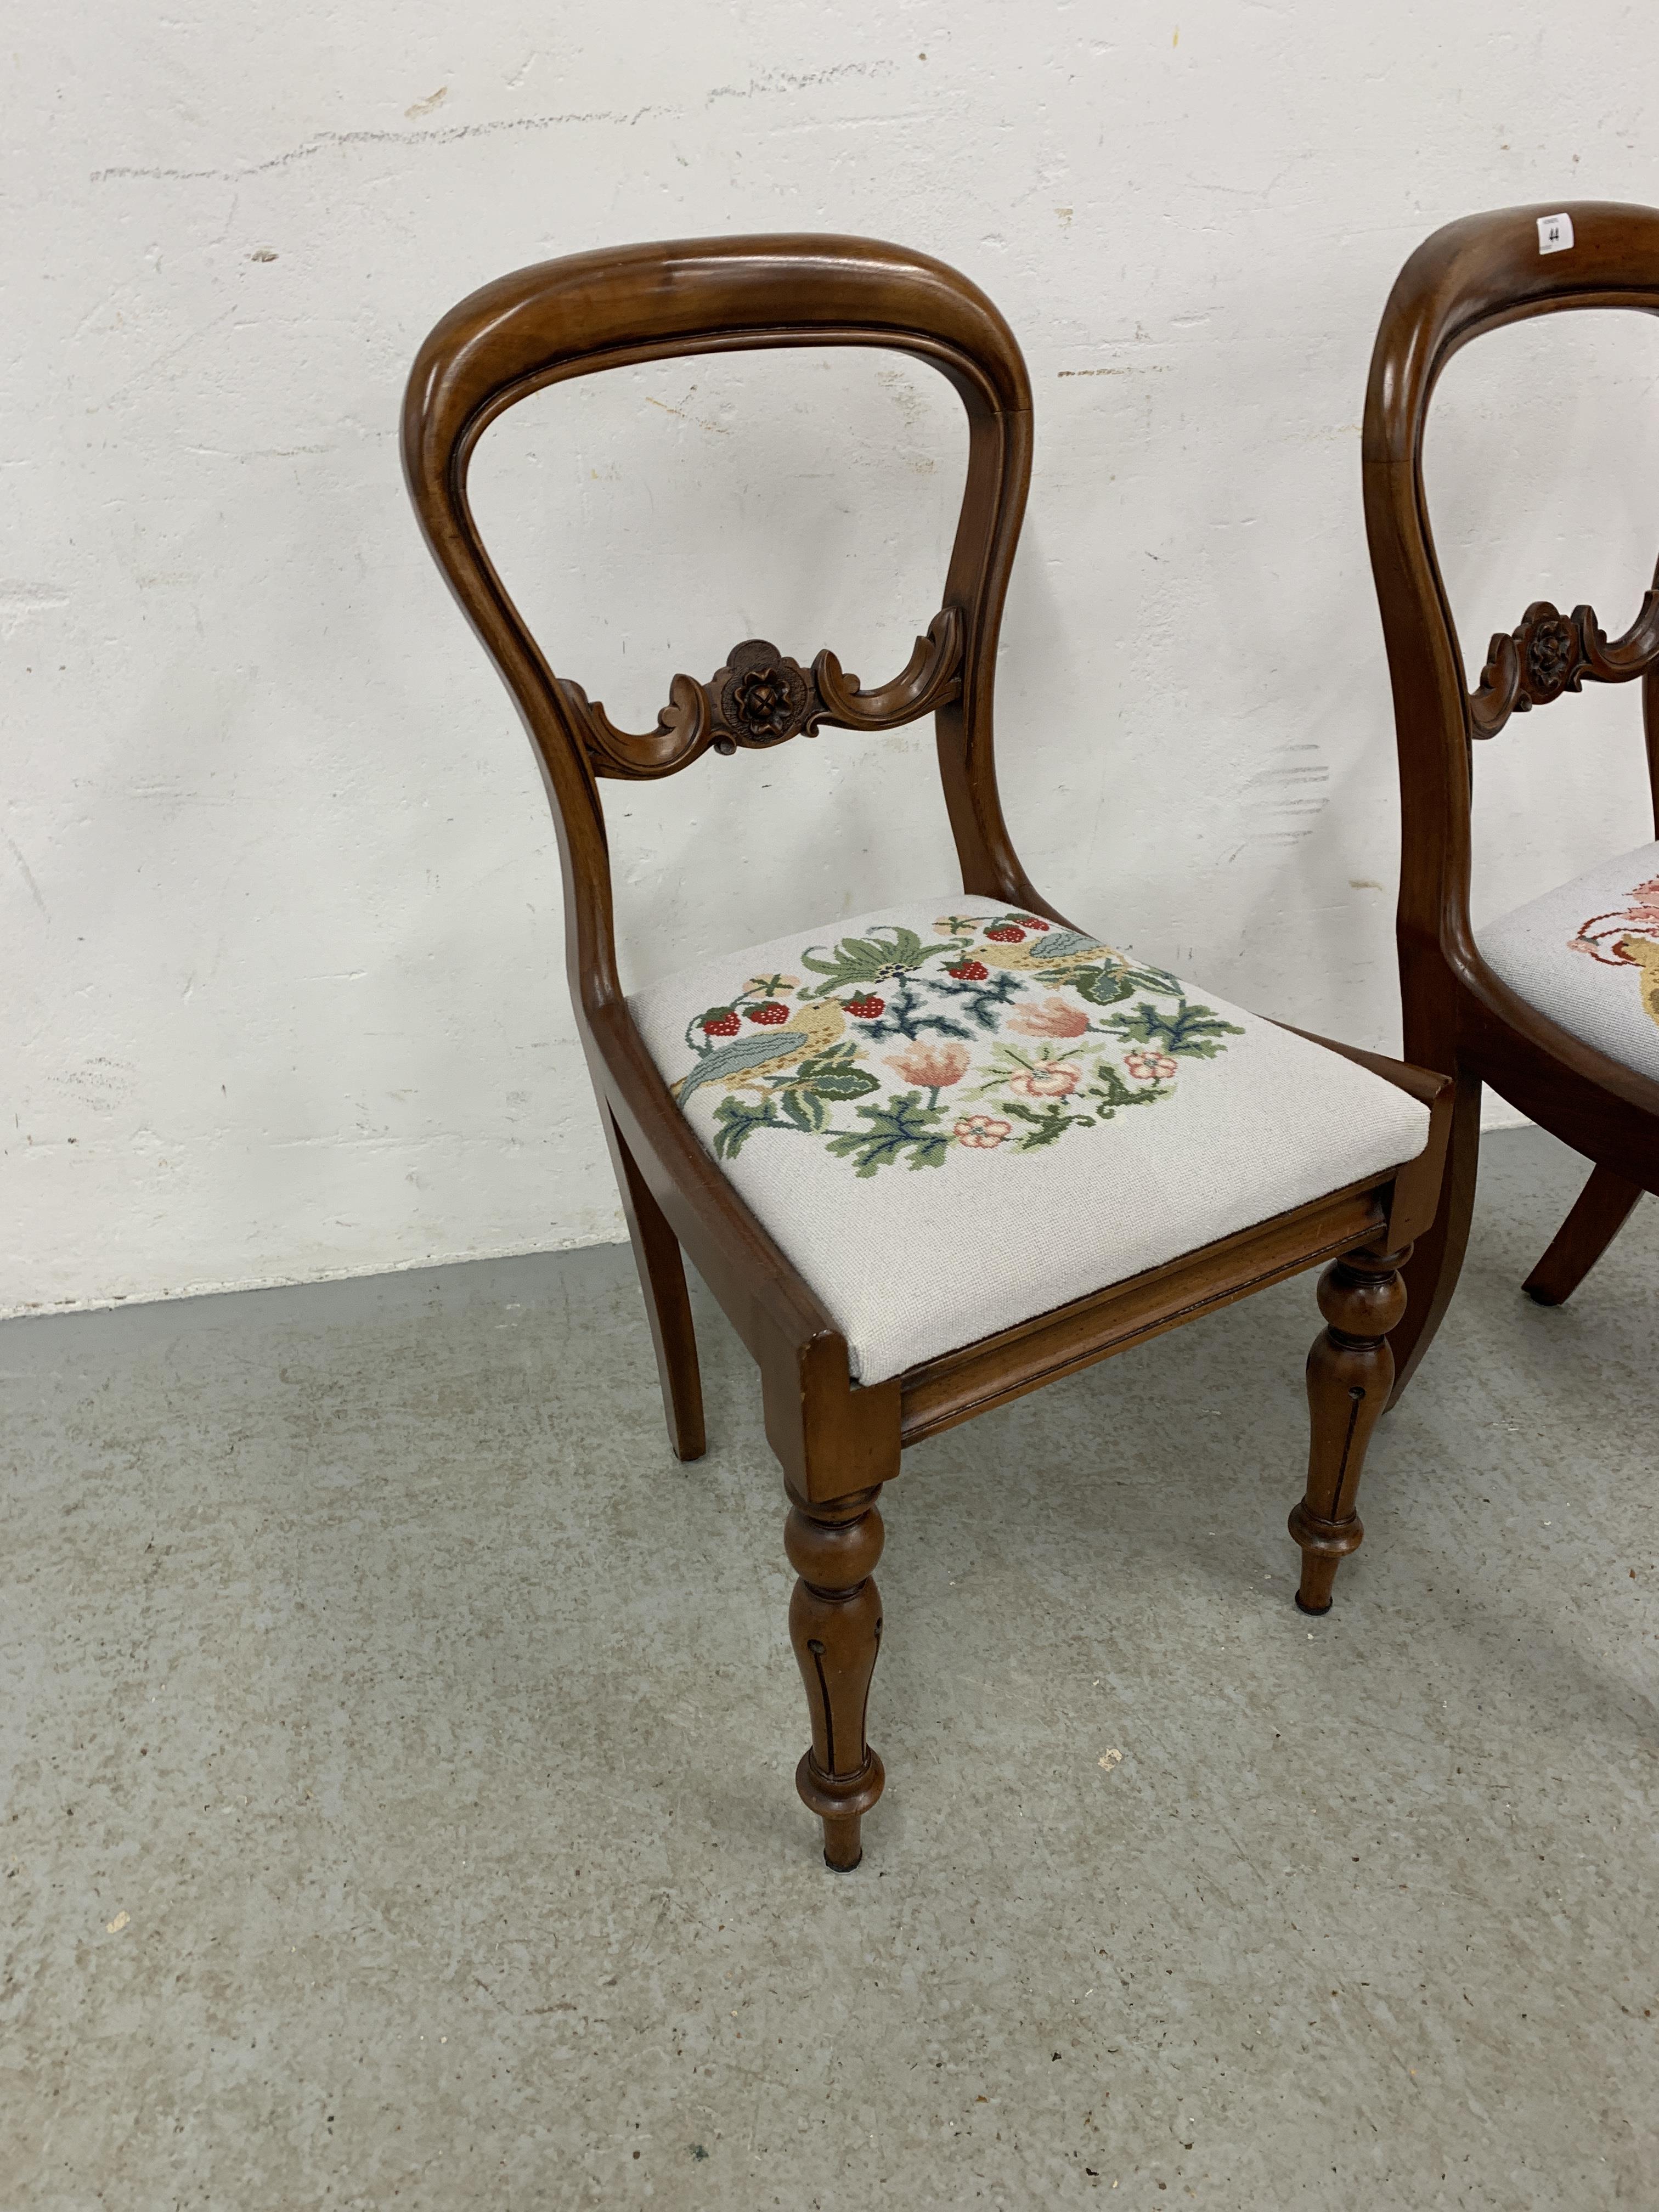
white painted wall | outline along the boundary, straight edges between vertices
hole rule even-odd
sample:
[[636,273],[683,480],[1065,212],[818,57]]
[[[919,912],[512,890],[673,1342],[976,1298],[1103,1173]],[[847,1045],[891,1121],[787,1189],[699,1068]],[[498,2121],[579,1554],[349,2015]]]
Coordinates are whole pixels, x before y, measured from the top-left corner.
[[[140,8],[14,10],[5,43],[0,428],[5,839],[0,855],[0,1310],[76,1304],[614,1237],[620,1224],[564,999],[555,849],[524,738],[420,547],[398,481],[394,431],[405,364],[436,315],[489,276],[560,252],[657,236],[794,227],[873,233],[929,248],[985,283],[1021,335],[1037,392],[1038,465],[1002,669],[1001,753],[1011,818],[1031,872],[1069,909],[1250,1005],[1383,1046],[1398,1038],[1390,928],[1396,833],[1389,706],[1360,527],[1358,428],[1371,332],[1398,263],[1433,225],[1479,206],[1575,196],[1659,199],[1659,19],[1634,0],[1303,6],[987,0],[614,0]],[[678,666],[704,675],[747,633],[884,677],[935,606],[961,453],[948,391],[880,356],[672,368],[544,396],[491,435],[479,501],[556,662],[621,713],[648,721]],[[1538,594],[1627,620],[1656,550],[1656,332],[1609,316],[1494,338],[1453,368],[1432,459],[1446,559],[1473,658]],[[623,795],[616,811],[627,954],[635,974],[954,879],[925,732],[822,738]],[[1621,691],[1530,717],[1481,760],[1482,902],[1498,908],[1648,834],[1633,696]]]

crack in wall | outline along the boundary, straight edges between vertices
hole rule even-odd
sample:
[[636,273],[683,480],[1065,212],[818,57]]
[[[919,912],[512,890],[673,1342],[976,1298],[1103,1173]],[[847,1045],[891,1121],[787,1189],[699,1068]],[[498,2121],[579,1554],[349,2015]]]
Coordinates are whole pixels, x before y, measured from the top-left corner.
[[[633,128],[643,120],[680,112],[662,104],[647,104],[633,111],[592,110],[532,117],[491,119],[415,131],[368,128],[319,132],[283,152],[234,167],[220,166],[185,168],[161,165],[114,165],[91,172],[92,184],[123,179],[180,181],[235,181],[290,167],[328,150],[375,144],[412,146],[448,144],[462,140],[586,125],[606,125]],[[747,85],[712,88],[703,97],[704,107],[725,99],[740,99],[813,88],[851,76],[871,77],[891,73],[893,62],[846,62],[810,72],[775,71],[750,80]]]

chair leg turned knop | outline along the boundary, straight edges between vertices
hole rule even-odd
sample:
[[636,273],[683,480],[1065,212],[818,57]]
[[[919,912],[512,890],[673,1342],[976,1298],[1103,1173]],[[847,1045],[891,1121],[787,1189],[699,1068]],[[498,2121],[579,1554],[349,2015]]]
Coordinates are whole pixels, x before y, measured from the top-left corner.
[[812,1743],[797,1766],[796,1784],[803,1802],[823,1821],[825,1863],[836,1871],[851,1871],[861,1860],[861,1819],[879,1801],[885,1778],[882,1762],[865,1737],[867,1699],[882,1634],[881,1601],[872,1574],[884,1547],[884,1524],[876,1505],[879,1486],[838,1499],[806,1504],[793,1495],[786,1527],[786,1550],[799,1576],[790,1603],[789,1627],[811,1713]]
[[1387,1338],[1405,1311],[1406,1291],[1399,1272],[1411,1255],[1411,1246],[1385,1253],[1367,1248],[1345,1254],[1323,1272],[1318,1287],[1318,1302],[1328,1325],[1310,1350],[1306,1373],[1311,1428],[1307,1493],[1290,1514],[1289,1529],[1304,1553],[1297,1605],[1305,1613],[1318,1614],[1329,1610],[1336,1568],[1364,1540],[1356,1499],[1370,1435],[1389,1399],[1395,1360]]
[[1644,1192],[1643,1188],[1597,1164],[1553,1242],[1522,1286],[1536,1303],[1551,1307],[1564,1304],[1586,1277],[1623,1226]]

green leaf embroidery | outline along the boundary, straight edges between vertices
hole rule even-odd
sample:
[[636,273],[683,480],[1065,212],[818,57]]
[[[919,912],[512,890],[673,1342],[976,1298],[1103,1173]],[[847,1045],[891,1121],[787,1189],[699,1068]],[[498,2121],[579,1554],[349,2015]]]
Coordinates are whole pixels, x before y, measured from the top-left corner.
[[759,1103],[739,1095],[727,1095],[716,1107],[714,1148],[717,1159],[734,1159],[757,1129],[787,1127],[778,1116],[775,1102],[770,1097]]
[[1136,986],[1120,971],[1112,969],[1090,968],[1056,978],[1067,982],[1091,1003],[1100,1006],[1110,1005],[1128,995]]
[[823,1097],[817,1091],[793,1085],[781,1093],[783,1111],[797,1127],[811,1133],[817,1133],[825,1127],[828,1116]]
[[866,1129],[844,1132],[831,1139],[827,1148],[833,1155],[854,1159],[858,1176],[867,1180],[882,1165],[896,1165],[908,1152],[908,1165],[913,1170],[942,1165],[949,1148],[949,1138],[936,1127],[943,1116],[940,1109],[923,1105],[920,1091],[910,1091],[877,1105],[860,1105],[854,1110],[870,1124]]
[[1040,1110],[1017,1101],[1006,1099],[1000,1103],[1002,1115],[1015,1118],[1030,1126],[1016,1139],[1014,1150],[1024,1153],[1053,1144],[1072,1126],[1092,1127],[1095,1116],[1070,1112],[1060,1101],[1053,1101]]
[[817,957],[822,948],[811,949],[801,955],[803,964],[826,978],[825,981],[801,993],[802,1000],[820,999],[848,986],[876,984],[887,977],[916,969],[944,948],[939,945],[924,945],[915,931],[888,924],[892,944],[884,943],[878,934],[840,939],[829,959]]
[[1153,1103],[1170,1095],[1171,1085],[1160,1083],[1129,1086],[1111,1060],[1101,1060],[1097,1071],[1097,1081],[1087,1094],[1103,1101],[1102,1120],[1110,1120],[1119,1108]]
[[791,1091],[805,1088],[820,1100],[848,1101],[870,1094],[881,1087],[878,1077],[854,1065],[856,1046],[845,1042],[803,1060],[792,1073],[775,1080]]
[[1103,1027],[1127,1041],[1156,1047],[1170,1054],[1212,1058],[1225,1048],[1221,1037],[1244,1034],[1240,1026],[1227,1022],[1206,1006],[1189,1006],[1183,996],[1174,1012],[1165,1013],[1150,1002],[1143,1000],[1132,1011],[1112,1017]]
[[880,1079],[869,1072],[851,1066],[827,1071],[815,1077],[806,1085],[817,1097],[833,1101],[848,1101],[868,1095],[880,1088]]

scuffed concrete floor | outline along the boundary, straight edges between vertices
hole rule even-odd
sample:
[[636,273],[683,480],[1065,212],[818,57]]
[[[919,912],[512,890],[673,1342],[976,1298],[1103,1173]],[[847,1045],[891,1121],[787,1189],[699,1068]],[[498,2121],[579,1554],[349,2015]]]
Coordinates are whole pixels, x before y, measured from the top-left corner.
[[1300,1486],[1311,1281],[1293,1283],[921,1448],[887,1497],[886,1634],[872,1721],[890,1778],[857,1875],[829,1875],[791,1785],[805,1710],[787,1640],[780,1496],[748,1362],[711,1304],[701,1305],[713,1447],[695,1468],[672,1462],[627,1255],[611,1249],[0,1328],[6,1426],[0,2204],[61,2211],[330,2208],[1136,2206],[1659,2206],[1659,2026],[1654,1316],[1659,1207],[1650,1200],[1571,1307],[1546,1314],[1517,1289],[1577,1187],[1577,1161],[1532,1132],[1490,1139],[1471,1263],[1434,1358],[1371,1451],[1366,1542],[1323,1624],[1296,1613],[1285,1514]]

